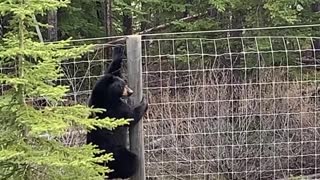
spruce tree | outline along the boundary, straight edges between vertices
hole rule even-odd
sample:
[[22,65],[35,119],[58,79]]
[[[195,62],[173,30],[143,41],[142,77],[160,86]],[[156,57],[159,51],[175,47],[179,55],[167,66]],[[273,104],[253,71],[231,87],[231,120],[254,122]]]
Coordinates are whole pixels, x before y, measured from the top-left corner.
[[[71,58],[79,58],[84,53],[90,50],[93,46],[87,45],[75,47],[70,45],[70,40],[48,43],[37,42],[33,31],[35,24],[32,17],[39,14],[43,15],[48,11],[67,6],[69,0],[0,0],[0,15],[11,15],[10,30],[0,42],[0,64],[1,68],[0,79],[2,94],[0,98],[0,179],[11,179],[15,180],[24,179],[43,179],[47,180],[54,179],[103,179],[103,172],[107,172],[108,168],[97,165],[96,162],[113,159],[110,154],[97,158],[93,154],[100,152],[90,145],[66,146],[58,140],[68,129],[75,126],[88,130],[98,127],[114,128],[127,123],[127,121],[110,119],[96,120],[88,117],[93,111],[97,111],[83,105],[76,105],[62,106],[63,99],[69,90],[67,86],[56,85],[56,80],[63,75],[60,65],[61,61]],[[45,108],[34,108],[28,100],[43,98],[49,102]],[[51,138],[42,135],[47,133]]]

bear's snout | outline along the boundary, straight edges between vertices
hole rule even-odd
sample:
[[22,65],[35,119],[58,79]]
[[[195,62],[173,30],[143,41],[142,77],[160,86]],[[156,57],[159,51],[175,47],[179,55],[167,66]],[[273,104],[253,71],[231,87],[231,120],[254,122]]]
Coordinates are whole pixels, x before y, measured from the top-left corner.
[[128,97],[132,95],[133,94],[133,90],[132,90],[126,85],[123,92],[123,97]]

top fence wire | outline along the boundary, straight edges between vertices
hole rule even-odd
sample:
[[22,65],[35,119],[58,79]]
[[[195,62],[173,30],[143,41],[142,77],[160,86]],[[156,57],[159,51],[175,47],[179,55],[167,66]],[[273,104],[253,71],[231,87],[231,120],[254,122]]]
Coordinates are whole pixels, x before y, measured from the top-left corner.
[[[142,36],[143,84],[144,94],[147,98],[149,103],[149,109],[144,121],[146,173],[147,179],[188,179],[192,180],[203,179],[209,180],[222,179],[279,179],[294,176],[306,176],[319,173],[320,169],[319,112],[318,114],[320,90],[318,86],[320,77],[318,72],[320,37],[312,37],[308,35],[309,29],[318,27],[293,28],[222,31],[149,35]],[[100,77],[110,61],[111,47],[108,43],[110,39],[104,39],[76,41],[75,43],[96,43],[97,49],[78,60],[65,61],[62,65],[65,75],[58,83],[70,86],[69,103],[86,103],[95,82]],[[71,144],[81,142],[80,138],[66,137],[66,143]]]

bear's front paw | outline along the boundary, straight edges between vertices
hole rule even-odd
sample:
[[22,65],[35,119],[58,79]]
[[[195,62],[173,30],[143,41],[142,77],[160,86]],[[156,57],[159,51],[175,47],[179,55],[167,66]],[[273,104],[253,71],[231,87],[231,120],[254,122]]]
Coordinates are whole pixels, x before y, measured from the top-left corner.
[[142,101],[141,99],[140,104],[141,109],[143,109],[143,112],[146,112],[148,108],[148,104],[146,99],[144,95],[142,97]]
[[121,59],[125,58],[124,51],[124,46],[122,45],[118,45],[114,47],[113,51],[113,55],[114,59]]

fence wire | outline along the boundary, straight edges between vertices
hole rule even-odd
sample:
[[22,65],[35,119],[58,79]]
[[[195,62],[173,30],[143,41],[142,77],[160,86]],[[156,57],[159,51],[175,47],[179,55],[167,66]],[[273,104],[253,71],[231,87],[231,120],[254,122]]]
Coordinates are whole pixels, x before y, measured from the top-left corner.
[[317,61],[318,52],[314,49],[313,44],[317,38],[310,37],[260,36],[252,37],[196,38],[147,38],[143,40],[144,92],[147,96],[149,101],[149,110],[144,123],[145,131],[145,151],[147,176],[151,179],[275,179],[319,173],[319,128],[319,120],[318,109],[319,99]]

